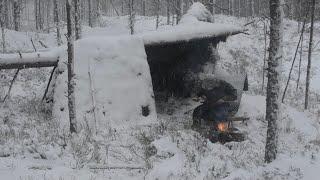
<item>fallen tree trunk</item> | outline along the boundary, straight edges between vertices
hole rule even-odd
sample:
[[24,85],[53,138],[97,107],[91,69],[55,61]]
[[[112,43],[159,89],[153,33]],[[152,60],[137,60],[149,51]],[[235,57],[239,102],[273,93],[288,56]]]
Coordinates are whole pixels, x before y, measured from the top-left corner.
[[0,69],[21,69],[32,68],[49,67],[53,67],[57,66],[59,58],[60,57],[56,54],[51,52],[40,52],[36,53],[28,53],[22,54],[23,59],[17,54],[0,54]]

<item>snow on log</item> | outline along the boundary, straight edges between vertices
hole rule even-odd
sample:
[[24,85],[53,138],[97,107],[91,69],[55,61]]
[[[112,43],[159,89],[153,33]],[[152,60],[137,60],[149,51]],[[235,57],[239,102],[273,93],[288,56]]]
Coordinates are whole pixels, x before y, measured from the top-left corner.
[[55,53],[55,51],[51,51],[49,52],[26,53],[22,54],[20,58],[20,54],[16,53],[17,54],[0,54],[0,69],[18,69],[33,68],[48,67],[52,67],[57,66],[58,61],[59,57],[58,53]]

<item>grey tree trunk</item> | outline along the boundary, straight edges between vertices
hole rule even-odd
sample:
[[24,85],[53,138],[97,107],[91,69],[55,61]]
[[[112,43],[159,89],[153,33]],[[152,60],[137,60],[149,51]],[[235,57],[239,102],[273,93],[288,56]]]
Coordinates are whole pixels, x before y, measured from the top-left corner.
[[133,33],[134,35],[135,29],[135,17],[134,4],[134,0],[128,0],[129,17],[129,27],[131,36]]
[[88,22],[90,27],[93,27],[93,21],[92,6],[92,1],[90,0],[88,0]]
[[282,25],[283,13],[281,5],[281,0],[270,0],[270,46],[268,66],[268,79],[267,88],[266,111],[266,119],[268,123],[266,143],[265,152],[265,162],[269,163],[276,159],[277,151],[277,124],[279,113],[279,104],[280,106],[279,97],[280,93],[279,74],[279,69],[282,58]]
[[2,39],[1,43],[2,49],[2,53],[5,53],[6,52],[5,41],[5,32],[4,27],[5,29],[5,23],[4,8],[4,0],[0,0],[0,18],[1,34]]
[[55,0],[53,1],[54,9],[54,22],[56,27],[56,31],[57,45],[60,46],[62,44],[61,35],[59,24],[60,23],[59,14],[58,4],[57,0]]
[[15,31],[19,31],[20,29],[20,4],[18,0],[14,0],[13,5],[13,13],[14,29]]
[[160,21],[160,16],[159,18],[160,14],[160,0],[156,0],[155,4],[156,2],[156,29],[158,29]]
[[170,25],[170,0],[167,0],[166,2],[167,10],[166,8],[167,18],[167,25]]
[[73,28],[72,24],[71,5],[71,0],[66,0],[66,4],[67,22],[67,30],[68,50],[68,61],[67,65],[68,69],[68,104],[69,114],[70,128],[70,132],[72,133],[76,133],[76,115],[75,98],[75,94],[74,89],[75,91],[74,71],[74,53]]
[[4,25],[6,28],[10,28],[10,24],[9,20],[10,22],[9,13],[9,3],[10,5],[9,0],[4,0],[4,5],[3,3],[4,9]]
[[305,104],[304,108],[307,109],[308,109],[309,99],[309,94],[310,78],[311,62],[312,56],[313,38],[314,25],[315,11],[315,0],[312,0],[311,9],[311,19],[310,36],[309,44],[308,57],[307,74],[306,78],[306,82],[305,99]]
[[75,23],[74,21],[75,27],[75,39],[77,40],[81,38],[81,26],[80,11],[80,4],[79,0],[73,0],[74,8],[74,13],[75,11],[74,17]]

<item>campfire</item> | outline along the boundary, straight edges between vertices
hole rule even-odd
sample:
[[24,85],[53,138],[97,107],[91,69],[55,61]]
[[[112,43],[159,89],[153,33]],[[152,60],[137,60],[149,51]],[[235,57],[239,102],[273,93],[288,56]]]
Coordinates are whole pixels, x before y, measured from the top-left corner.
[[217,108],[211,111],[207,108],[206,104],[203,104],[198,107],[194,110],[193,117],[194,122],[193,123],[193,129],[197,131],[212,142],[214,143],[219,142],[223,144],[229,142],[233,141],[238,142],[244,141],[245,137],[238,129],[233,126],[234,122],[239,121],[244,121],[248,120],[248,118],[240,117],[228,117],[229,113],[224,113],[226,112],[221,111],[222,107],[221,109]]
[[221,132],[227,132],[229,127],[229,123],[225,122],[221,122],[217,124],[217,129]]

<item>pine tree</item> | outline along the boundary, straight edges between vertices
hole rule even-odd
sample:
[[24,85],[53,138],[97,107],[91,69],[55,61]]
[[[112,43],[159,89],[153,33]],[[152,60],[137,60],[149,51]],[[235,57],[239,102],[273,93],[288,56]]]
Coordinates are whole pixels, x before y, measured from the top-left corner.
[[279,68],[282,58],[282,25],[283,13],[281,5],[281,0],[270,0],[270,47],[268,65],[268,81],[267,88],[266,111],[266,119],[268,123],[267,133],[267,137],[265,151],[265,162],[269,163],[276,159],[277,149],[277,124],[279,112],[280,104],[279,99],[280,91],[279,78],[280,74],[279,73]]

